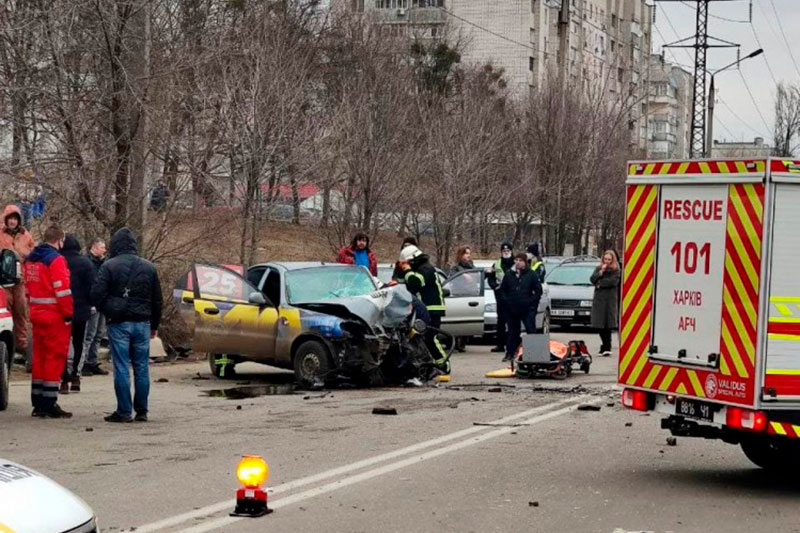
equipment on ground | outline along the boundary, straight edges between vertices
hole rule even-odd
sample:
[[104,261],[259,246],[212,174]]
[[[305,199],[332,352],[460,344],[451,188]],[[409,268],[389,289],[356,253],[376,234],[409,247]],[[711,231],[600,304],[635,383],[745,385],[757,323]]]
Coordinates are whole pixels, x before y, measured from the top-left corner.
[[544,377],[550,377],[554,379],[565,379],[571,375],[575,365],[588,375],[592,360],[587,348],[583,340],[571,341],[567,344],[550,340],[549,334],[527,334],[522,336],[522,344],[515,358],[517,368],[516,375],[521,378]]
[[242,485],[237,491],[237,504],[230,516],[261,517],[274,511],[268,507],[267,493],[262,487],[269,474],[269,468],[264,459],[258,456],[244,456],[240,461],[237,467],[237,478]]
[[663,413],[662,427],[677,436],[713,438],[740,445],[747,457],[762,468],[800,469],[800,350],[800,241],[796,234],[800,218],[800,161],[771,158],[745,158],[724,160],[651,161],[631,162],[628,166],[625,247],[621,313],[621,345],[618,376],[625,408]]

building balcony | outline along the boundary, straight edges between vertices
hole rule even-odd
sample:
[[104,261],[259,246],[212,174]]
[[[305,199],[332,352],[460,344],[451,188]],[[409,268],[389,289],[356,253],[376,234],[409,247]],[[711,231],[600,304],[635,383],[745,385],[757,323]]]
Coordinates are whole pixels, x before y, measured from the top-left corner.
[[389,24],[429,25],[443,25],[446,21],[446,13],[441,9],[434,7],[412,7],[410,8],[388,8],[376,9],[371,12],[375,15],[379,22]]

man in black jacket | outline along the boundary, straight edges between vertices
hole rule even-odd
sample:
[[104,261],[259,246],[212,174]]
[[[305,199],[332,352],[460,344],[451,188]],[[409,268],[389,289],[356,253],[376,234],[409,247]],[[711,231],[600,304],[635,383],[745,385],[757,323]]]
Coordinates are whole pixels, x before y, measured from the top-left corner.
[[[86,331],[83,349],[85,363],[82,370],[82,375],[107,375],[109,372],[100,366],[98,355],[98,350],[105,328],[105,317],[96,307],[92,306],[90,310],[90,316],[87,322]],[[100,238],[94,238],[89,246],[86,256],[92,264],[93,270],[93,280],[96,279],[98,273],[105,259],[106,251],[106,244],[104,239]]]
[[540,276],[529,268],[527,254],[521,253],[515,256],[515,266],[504,275],[500,290],[503,292],[507,313],[507,331],[506,354],[504,361],[512,360],[521,342],[521,323],[524,327],[527,334],[536,333],[535,321],[538,308],[543,292]]
[[[161,288],[155,265],[138,256],[136,239],[130,228],[122,228],[113,235],[110,244],[110,259],[102,265],[91,291],[92,304],[106,316],[111,353],[113,358],[115,391],[117,399],[117,410],[104,419],[108,422],[133,422],[132,411],[136,411],[135,421],[147,422],[149,386],[149,355],[150,339],[155,337],[161,320],[162,306]],[[129,366],[133,366],[135,395],[131,403]]]
[[61,252],[66,260],[70,273],[70,284],[74,305],[73,318],[71,328],[71,344],[66,367],[63,374],[59,393],[66,394],[71,392],[80,392],[80,380],[83,364],[83,348],[87,322],[90,316],[91,305],[90,300],[90,293],[94,277],[94,270],[90,260],[81,254],[81,245],[77,237],[72,234],[67,234]]

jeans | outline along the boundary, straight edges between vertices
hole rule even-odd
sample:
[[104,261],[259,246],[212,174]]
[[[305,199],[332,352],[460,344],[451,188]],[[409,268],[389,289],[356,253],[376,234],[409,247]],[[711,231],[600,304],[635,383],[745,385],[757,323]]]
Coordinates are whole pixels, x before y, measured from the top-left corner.
[[507,319],[507,332],[506,355],[510,357],[514,357],[521,343],[521,329],[523,325],[527,334],[531,334],[536,333],[536,327],[535,323],[537,308],[533,308],[520,313],[518,312],[509,312],[506,317]]
[[[146,414],[148,410],[148,398],[150,385],[149,376],[149,367],[150,327],[149,322],[125,322],[117,324],[108,324],[109,343],[113,362],[114,383],[117,402],[116,413],[123,417],[130,417],[134,408],[137,414]],[[135,392],[132,405],[131,399],[129,366],[133,367]]]
[[99,365],[98,354],[98,349],[105,325],[105,318],[100,312],[93,310],[87,323],[83,346],[84,362],[83,366],[90,368],[95,368]]

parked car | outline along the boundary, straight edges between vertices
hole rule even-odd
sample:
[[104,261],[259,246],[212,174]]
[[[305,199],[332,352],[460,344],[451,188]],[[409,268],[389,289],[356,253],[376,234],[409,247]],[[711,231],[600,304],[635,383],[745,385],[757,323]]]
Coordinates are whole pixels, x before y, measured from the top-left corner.
[[[6,292],[0,289],[0,412],[8,408],[10,391],[10,376],[14,354],[13,320],[12,315],[7,306]],[[16,255],[13,251],[6,249],[0,252],[0,287],[10,287],[21,280],[21,265]],[[31,359],[27,357],[29,364]]]
[[590,278],[595,269],[599,264],[599,259],[594,257],[569,258],[547,274],[546,282],[548,286],[552,308],[551,313],[553,325],[567,325],[574,324],[589,325],[591,321],[591,310],[594,291]]
[[99,533],[97,520],[93,511],[84,501],[77,496],[47,477],[31,469],[0,457],[0,531],[18,533]]
[[[378,273],[377,280],[382,284],[389,284],[392,280],[392,276],[394,272],[395,265],[393,264],[382,263],[378,265]],[[440,268],[435,268],[436,272],[441,284],[445,283],[447,279],[446,273]]]
[[[410,296],[399,310],[393,306],[395,288],[379,289],[377,282],[364,267],[316,262],[301,263],[282,262],[255,265],[242,274],[234,268],[219,265],[197,264],[178,283],[174,295],[187,322],[192,330],[194,351],[208,353],[211,370],[217,377],[231,377],[236,363],[251,361],[294,370],[298,380],[312,383],[322,381],[335,371],[367,372],[379,364],[385,351],[385,326],[389,312],[405,312],[405,319],[411,312]],[[215,356],[225,354],[227,361],[222,365],[214,362]]]
[[566,258],[562,256],[544,256],[542,259],[545,269],[546,273],[549,273],[562,263]]
[[[443,320],[443,330],[452,335],[470,337],[484,336],[489,337],[496,335],[497,327],[497,305],[494,292],[489,285],[485,273],[485,267],[459,272],[447,280],[444,286],[451,294],[445,299],[446,307],[446,314]],[[543,295],[540,301],[536,321],[537,327],[549,332],[551,317],[549,291],[546,283],[543,288]],[[476,262],[476,267],[483,263]]]

